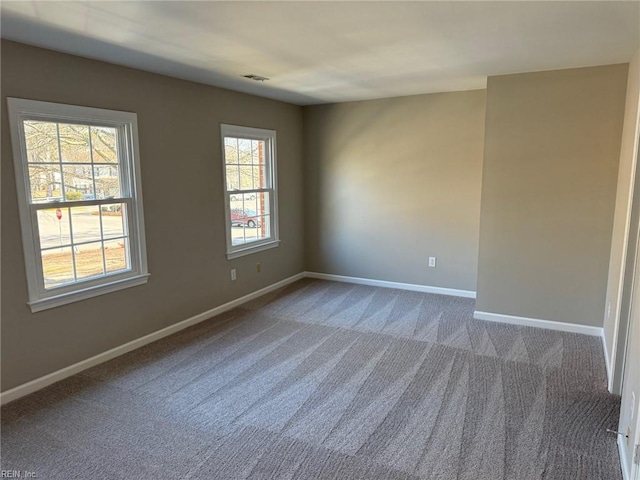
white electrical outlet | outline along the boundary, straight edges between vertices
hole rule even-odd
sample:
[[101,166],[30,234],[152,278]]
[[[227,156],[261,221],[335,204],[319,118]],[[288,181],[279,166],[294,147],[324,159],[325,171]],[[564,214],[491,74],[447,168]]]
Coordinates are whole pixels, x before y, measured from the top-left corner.
[[608,299],[607,303],[606,312],[606,316],[608,320],[610,318],[611,304],[611,303]]
[[236,280],[236,269],[234,268],[235,269],[231,269],[231,280],[234,281]]
[[432,256],[428,258],[428,266],[432,268],[435,268],[436,266],[436,261],[437,261],[436,257]]

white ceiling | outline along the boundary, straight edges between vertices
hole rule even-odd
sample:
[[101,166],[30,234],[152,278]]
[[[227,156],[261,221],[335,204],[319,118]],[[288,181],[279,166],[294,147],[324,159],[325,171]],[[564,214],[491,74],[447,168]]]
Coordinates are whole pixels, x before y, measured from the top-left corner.
[[[487,2],[480,1],[400,2],[183,2],[161,1],[92,2],[1,1],[1,37],[43,47],[304,105],[437,92],[484,88],[490,75],[628,62],[640,45],[640,2],[535,1]],[[261,83],[241,78],[247,73],[269,77],[269,82]]]

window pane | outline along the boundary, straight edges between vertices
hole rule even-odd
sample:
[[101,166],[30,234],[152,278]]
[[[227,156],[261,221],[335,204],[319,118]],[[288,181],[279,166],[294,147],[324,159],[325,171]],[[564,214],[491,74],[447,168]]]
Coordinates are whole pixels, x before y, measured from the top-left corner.
[[102,246],[102,242],[96,242],[73,247],[74,251],[76,271],[77,280],[104,274],[104,266]]
[[127,259],[129,258],[128,249],[128,242],[126,238],[104,242],[106,266],[107,273],[111,273],[128,269],[130,268]]
[[270,215],[266,215],[259,217],[259,225],[256,233],[258,240],[266,239],[271,237]]
[[[251,215],[247,214],[247,218],[245,224],[247,228],[252,229],[257,227],[260,223],[260,218],[254,215]],[[245,230],[245,235],[246,237],[247,233]]]
[[41,248],[46,248],[63,246],[71,244],[71,240],[69,220],[69,208],[60,208],[58,209],[52,209],[40,210],[37,212],[38,226]]
[[70,283],[75,281],[74,277],[72,251],[72,247],[54,248],[56,249],[42,251],[42,261],[44,281],[44,286],[47,289]]
[[125,236],[126,212],[126,204],[117,203],[119,204],[110,204],[101,206],[101,213],[103,234],[104,239]]
[[251,163],[255,165],[264,163],[264,141],[258,140],[252,140],[252,161]]
[[269,216],[258,216],[252,217],[250,222],[248,222],[244,233],[245,239],[245,243],[249,243],[258,241],[266,239],[270,237],[270,233]]
[[62,201],[61,180],[61,171],[59,163],[51,165],[45,164],[40,165],[34,164],[30,164],[29,169],[29,180],[32,203],[38,203],[56,201]]
[[253,179],[252,166],[240,166],[240,189],[254,189],[253,183]]
[[231,209],[238,209],[242,210],[243,208],[243,194],[240,193],[230,194],[230,205]]
[[231,230],[232,244],[234,246],[241,245],[245,243],[245,228],[244,224],[236,224],[232,226]]
[[75,207],[71,208],[71,212],[73,235],[73,244],[77,243],[97,240],[101,240],[100,221],[98,206],[84,206],[82,207]]
[[93,174],[93,168],[89,165],[63,165],[64,187],[65,201],[71,201],[93,199],[95,198]]
[[227,191],[232,191],[240,189],[239,177],[239,173],[238,166],[226,165],[226,171]]
[[225,162],[228,164],[237,164],[239,160],[238,159],[238,151],[237,138],[229,137],[225,137],[224,141],[225,143]]
[[238,141],[238,146],[239,164],[252,164],[252,140],[239,138]]
[[91,140],[93,152],[93,162],[98,163],[118,163],[117,150],[117,131],[115,128],[91,126]]
[[119,173],[119,167],[116,165],[101,165],[97,166],[94,166],[94,172],[96,195],[98,199],[111,198],[117,198],[121,196],[120,180]]
[[243,208],[246,213],[251,216],[256,216],[258,211],[257,206],[257,200],[256,193],[247,193],[243,195]]
[[243,226],[246,222],[246,215],[241,208],[231,208],[230,213],[230,219],[232,227],[235,226]]
[[41,162],[59,162],[59,156],[57,136],[57,128],[56,123],[48,122],[24,121],[24,129],[27,153],[27,161],[36,163]]
[[256,190],[262,188],[262,189],[270,187],[267,176],[267,169],[263,166],[253,166],[253,179]]
[[270,196],[269,192],[260,192],[262,193],[257,193],[256,198],[256,211],[257,215],[261,215],[270,214]]
[[89,138],[89,127],[82,125],[64,124],[60,123],[58,127],[60,144],[61,161],[64,163],[91,163],[91,156]]

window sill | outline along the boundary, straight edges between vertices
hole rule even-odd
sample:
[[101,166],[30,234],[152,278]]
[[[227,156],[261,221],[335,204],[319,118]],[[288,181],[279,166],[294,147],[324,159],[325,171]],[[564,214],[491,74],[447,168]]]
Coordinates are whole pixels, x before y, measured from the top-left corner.
[[101,295],[136,286],[146,284],[148,280],[149,275],[148,273],[94,286],[80,290],[28,302],[32,313],[34,313],[83,300]]
[[269,249],[274,248],[279,246],[280,240],[275,240],[267,243],[263,243],[258,245],[246,247],[232,252],[227,252],[227,259],[229,260],[255,253]]

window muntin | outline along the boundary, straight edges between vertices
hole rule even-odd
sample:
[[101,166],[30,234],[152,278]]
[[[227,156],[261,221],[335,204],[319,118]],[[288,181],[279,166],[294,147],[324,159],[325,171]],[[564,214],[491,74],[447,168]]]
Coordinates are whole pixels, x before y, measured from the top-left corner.
[[275,177],[275,131],[227,125],[222,125],[223,155],[227,235],[227,254],[229,259],[261,249],[277,246],[277,209]]
[[137,163],[137,127],[135,114],[18,99],[8,99],[9,105],[21,220],[31,308],[35,311],[145,282],[147,274],[139,167]]

